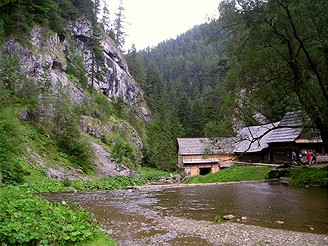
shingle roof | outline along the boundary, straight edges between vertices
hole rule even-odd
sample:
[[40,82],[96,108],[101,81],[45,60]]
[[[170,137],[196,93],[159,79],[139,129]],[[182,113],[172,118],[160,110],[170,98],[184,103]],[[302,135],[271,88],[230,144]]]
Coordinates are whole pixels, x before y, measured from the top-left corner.
[[270,143],[289,142],[295,142],[303,130],[302,125],[302,118],[300,112],[288,112],[281,121],[264,125],[245,127],[238,131],[237,137],[229,138],[218,138],[214,140],[211,140],[207,138],[178,138],[179,154],[184,155],[192,155],[194,154],[199,155],[207,153],[216,154],[222,153],[229,154],[234,152],[239,153],[248,152],[246,153],[258,152],[268,147]]
[[272,123],[264,125],[256,126],[245,127],[240,130],[237,135],[237,139],[239,139],[239,140],[234,150],[234,152],[238,153],[249,152],[247,153],[254,152],[258,152],[268,147],[267,139],[270,137],[271,130],[279,124],[281,122],[275,122],[277,123]]
[[177,138],[179,149],[179,154],[183,155],[194,154],[203,154],[204,152],[205,146],[203,142],[209,140],[206,138]]
[[223,153],[227,154],[229,153],[233,153],[233,149],[234,143],[235,143],[234,138],[220,138],[212,140],[208,138],[178,138],[179,154],[182,155],[200,155],[208,153],[209,154],[219,154]]
[[283,118],[277,128],[272,131],[270,135],[267,139],[267,143],[288,142],[292,142],[296,140],[298,138],[302,131],[302,119],[300,113],[294,112],[288,112]]

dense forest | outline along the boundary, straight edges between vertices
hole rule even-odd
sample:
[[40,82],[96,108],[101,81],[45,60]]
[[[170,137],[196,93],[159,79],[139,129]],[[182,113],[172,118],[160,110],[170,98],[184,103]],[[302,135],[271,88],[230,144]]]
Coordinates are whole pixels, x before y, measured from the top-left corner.
[[[328,100],[327,94],[328,88],[326,67],[327,63],[327,28],[319,24],[326,22],[325,8],[327,7],[327,1],[281,1],[277,0],[267,1],[239,1],[225,0],[219,5],[220,17],[207,24],[197,26],[173,40],[164,41],[157,46],[137,52],[132,48],[126,57],[132,73],[145,91],[148,101],[154,111],[161,115],[160,109],[156,107],[160,94],[172,116],[181,126],[180,134],[185,137],[213,137],[232,136],[235,130],[243,126],[254,125],[278,121],[287,111],[302,111],[308,120],[304,121],[304,126],[319,128],[323,141],[327,144],[328,112]],[[157,80],[150,76],[157,69]],[[155,89],[155,83],[159,84]]]

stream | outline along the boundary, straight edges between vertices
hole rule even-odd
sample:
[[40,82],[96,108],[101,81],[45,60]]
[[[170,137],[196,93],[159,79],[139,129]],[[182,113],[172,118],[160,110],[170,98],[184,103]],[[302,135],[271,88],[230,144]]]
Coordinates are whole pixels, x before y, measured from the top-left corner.
[[230,221],[237,223],[298,232],[305,232],[319,234],[328,234],[328,200],[326,188],[305,188],[289,187],[278,183],[259,182],[255,183],[223,184],[188,186],[181,186],[166,188],[160,187],[107,191],[84,192],[70,193],[46,193],[42,196],[51,201],[67,201],[77,203],[94,215],[101,225],[112,232],[111,236],[122,245],[128,245],[138,241],[156,245],[156,242],[168,242],[168,245],[212,245],[200,237],[194,237],[190,234],[182,237],[173,231],[169,231],[162,225],[164,217],[181,218],[191,221],[208,221],[212,222],[217,218],[230,214],[236,217]]

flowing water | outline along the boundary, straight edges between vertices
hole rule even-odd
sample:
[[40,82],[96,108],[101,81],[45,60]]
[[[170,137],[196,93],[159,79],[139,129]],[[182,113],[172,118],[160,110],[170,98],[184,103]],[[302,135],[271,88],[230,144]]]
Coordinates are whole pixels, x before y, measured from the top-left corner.
[[112,230],[112,237],[119,242],[125,241],[125,245],[129,245],[129,241],[148,238],[152,238],[152,242],[162,240],[164,236],[166,241],[171,240],[169,245],[209,245],[203,239],[190,237],[180,238],[175,234],[161,229],[158,225],[161,217],[168,216],[181,217],[194,220],[214,221],[219,216],[230,214],[235,216],[233,222],[287,230],[323,234],[328,234],[328,205],[327,188],[293,188],[277,183],[261,182],[259,183],[221,184],[164,188],[151,188],[135,190],[125,190],[67,193],[51,193],[43,194],[45,198],[51,201],[67,201],[79,203],[87,210],[93,214],[104,227]]

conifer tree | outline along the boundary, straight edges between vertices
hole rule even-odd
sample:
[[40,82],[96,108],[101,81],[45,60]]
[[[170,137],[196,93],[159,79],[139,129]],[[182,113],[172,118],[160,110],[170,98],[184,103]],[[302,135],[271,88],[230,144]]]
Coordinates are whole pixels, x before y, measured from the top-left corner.
[[127,55],[125,56],[129,69],[130,72],[133,77],[141,86],[143,89],[145,82],[146,76],[146,72],[142,61],[140,57],[140,56],[136,50],[135,44],[132,44],[132,46],[130,50],[129,48]]
[[126,34],[124,31],[124,27],[126,23],[125,19],[126,19],[125,15],[124,14],[125,9],[123,5],[123,1],[121,0],[120,1],[118,11],[116,14],[116,18],[114,21],[114,34],[115,40],[118,46],[122,49],[125,43],[125,40]]
[[101,24],[106,34],[110,35],[111,36],[110,34],[112,31],[110,16],[110,13],[106,2],[104,2],[103,12],[102,13]]

